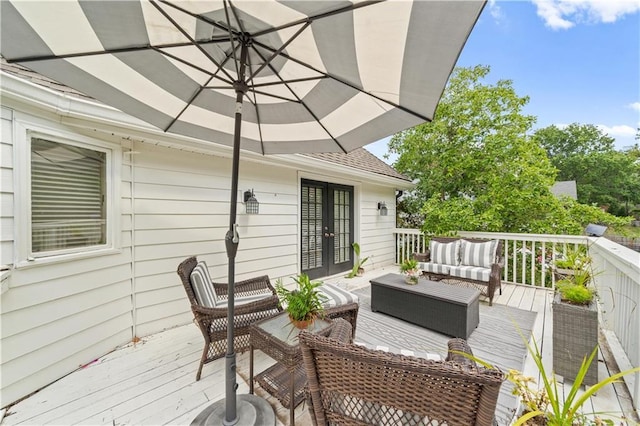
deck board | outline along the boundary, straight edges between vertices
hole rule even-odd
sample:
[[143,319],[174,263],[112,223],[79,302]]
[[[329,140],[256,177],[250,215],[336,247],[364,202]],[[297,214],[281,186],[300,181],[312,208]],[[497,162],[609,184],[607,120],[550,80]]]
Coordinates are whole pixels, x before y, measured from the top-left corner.
[[[203,345],[202,336],[193,323],[145,337],[139,343],[126,345],[63,378],[7,409],[1,421],[1,425],[30,424],[141,424],[145,425],[168,424],[187,424],[211,403],[224,397],[224,359],[220,359],[204,366],[202,379],[196,383],[195,376]],[[496,294],[494,303],[538,312],[531,335],[541,346],[545,367],[551,369],[551,297],[548,290],[503,284],[503,295]],[[591,405],[597,411],[621,411],[618,393],[612,387],[598,393],[592,400]],[[338,276],[329,281],[351,290],[367,285],[369,279],[397,270],[396,266],[369,271],[364,277],[348,280]],[[248,353],[237,354],[239,393],[247,393]],[[296,423],[300,425],[311,424],[305,403],[296,408]],[[288,411],[271,398],[270,401],[276,412],[279,424],[288,423]],[[256,355],[256,371],[260,371],[274,361],[257,350]],[[537,370],[528,356],[524,366],[524,373],[537,377]],[[606,377],[608,371],[601,357],[600,378]],[[367,333],[367,329],[359,328],[359,332]]]

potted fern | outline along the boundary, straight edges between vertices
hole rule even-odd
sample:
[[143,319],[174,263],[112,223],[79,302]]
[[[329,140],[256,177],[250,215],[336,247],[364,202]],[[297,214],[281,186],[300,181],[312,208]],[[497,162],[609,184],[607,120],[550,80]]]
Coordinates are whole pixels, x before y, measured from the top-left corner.
[[324,308],[323,304],[326,300],[326,296],[319,292],[318,288],[323,283],[320,281],[311,281],[308,275],[304,273],[292,278],[296,283],[295,289],[291,290],[285,288],[281,279],[277,280],[275,288],[280,301],[280,305],[287,311],[290,319],[294,326],[301,329],[305,329],[318,317],[324,317]]

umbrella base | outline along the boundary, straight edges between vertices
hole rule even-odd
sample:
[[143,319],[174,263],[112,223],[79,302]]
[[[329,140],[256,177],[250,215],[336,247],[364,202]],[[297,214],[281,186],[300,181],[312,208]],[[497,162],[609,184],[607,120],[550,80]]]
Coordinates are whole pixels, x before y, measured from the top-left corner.
[[[266,400],[257,396],[249,394],[237,395],[237,425],[258,425],[263,426],[271,425],[275,426],[276,422],[276,418],[273,409]],[[225,399],[222,399],[204,409],[191,423],[192,426],[201,425],[220,425],[224,424],[225,416]]]

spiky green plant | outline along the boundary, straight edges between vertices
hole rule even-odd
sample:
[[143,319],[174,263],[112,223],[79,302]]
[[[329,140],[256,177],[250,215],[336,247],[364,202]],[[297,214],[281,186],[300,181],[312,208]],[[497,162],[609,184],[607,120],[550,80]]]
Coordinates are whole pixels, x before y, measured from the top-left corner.
[[367,261],[369,257],[365,257],[364,259],[360,259],[360,247],[358,243],[354,242],[352,246],[354,250],[355,258],[353,267],[351,271],[346,277],[349,278],[353,278],[357,276],[359,271],[362,267],[363,264]]
[[613,375],[587,388],[585,392],[580,394],[579,391],[582,386],[584,378],[591,364],[595,358],[598,350],[597,346],[588,357],[583,358],[579,371],[569,391],[563,399],[563,386],[558,384],[553,371],[549,372],[544,367],[541,354],[538,346],[534,339],[533,345],[527,343],[527,348],[538,369],[544,386],[538,390],[531,389],[527,383],[523,384],[523,379],[519,372],[510,371],[506,378],[516,385],[514,392],[521,397],[526,408],[525,413],[515,421],[514,426],[527,425],[529,421],[535,418],[542,418],[544,422],[539,424],[545,424],[549,426],[563,426],[607,424],[613,425],[613,421],[600,419],[594,420],[588,419],[581,410],[590,397],[606,386],[617,381],[624,375],[640,371],[640,367],[633,368]]

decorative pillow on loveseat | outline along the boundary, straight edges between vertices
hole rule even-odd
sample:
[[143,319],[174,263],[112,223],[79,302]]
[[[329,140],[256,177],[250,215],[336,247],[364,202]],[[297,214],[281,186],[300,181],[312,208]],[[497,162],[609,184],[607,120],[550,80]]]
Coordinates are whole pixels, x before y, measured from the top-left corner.
[[460,259],[459,255],[460,251],[460,244],[459,240],[448,243],[443,243],[433,240],[429,242],[430,256],[430,262],[438,264],[452,265],[456,266],[460,264]]
[[460,251],[461,265],[470,266],[474,266],[486,268],[490,268],[494,262],[496,257],[496,252],[498,241],[496,240],[480,243],[475,243],[462,239],[460,242]]

